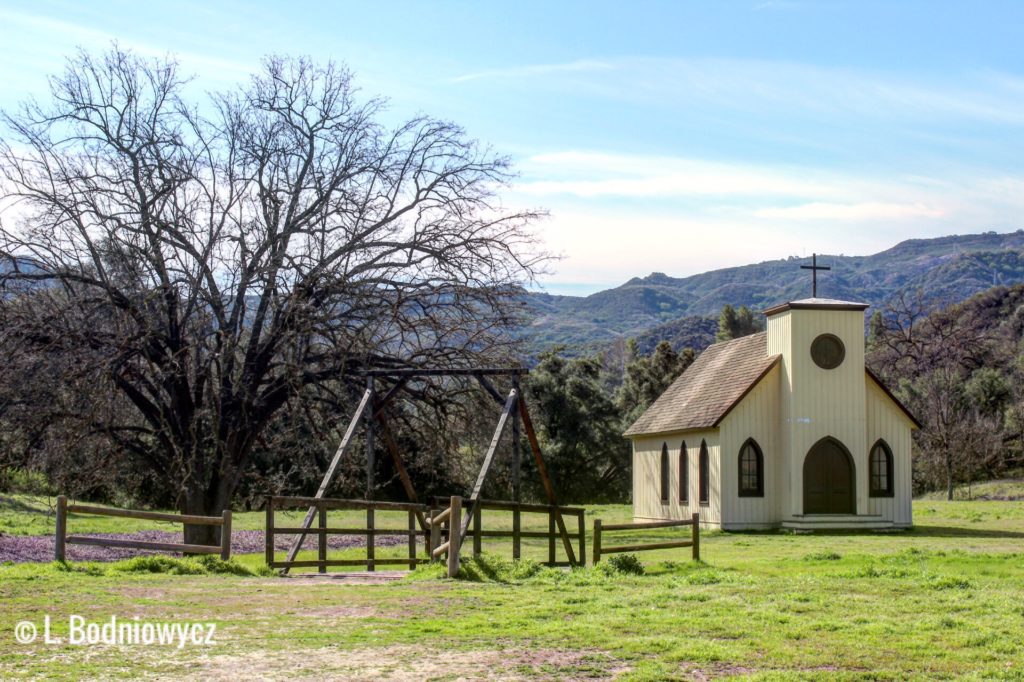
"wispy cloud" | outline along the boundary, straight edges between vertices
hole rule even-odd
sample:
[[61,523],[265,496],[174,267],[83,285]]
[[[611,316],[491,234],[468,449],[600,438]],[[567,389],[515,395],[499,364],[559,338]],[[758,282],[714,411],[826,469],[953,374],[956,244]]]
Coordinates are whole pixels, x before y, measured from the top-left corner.
[[542,228],[548,248],[567,257],[559,263],[557,281],[592,282],[594,289],[657,270],[680,276],[713,269],[810,252],[866,254],[882,250],[903,239],[994,229],[1017,230],[1016,217],[1024,214],[1024,176],[986,172],[973,168],[946,168],[933,176],[826,170],[811,166],[763,165],[663,156],[650,156],[574,150],[533,156],[521,162],[527,180],[515,187],[513,197],[524,203],[540,198],[553,216]]
[[833,178],[807,169],[759,166],[747,164],[715,162],[697,159],[574,151],[533,156],[520,164],[529,179],[517,185],[515,189],[522,194],[540,197],[566,195],[589,198],[610,197],[666,198],[694,196],[743,197],[791,197],[839,198],[850,195],[849,179]]
[[616,67],[607,61],[589,60],[580,60],[566,63],[528,65],[486,70],[470,73],[455,77],[450,81],[457,83],[485,80],[520,79],[554,75],[588,73],[610,71]]
[[202,73],[206,82],[213,80],[219,83],[238,80],[252,73],[259,64],[234,61],[215,54],[175,50],[172,55],[168,50],[145,41],[128,39],[107,31],[42,15],[24,13],[0,9],[0,22],[6,24],[9,30],[14,26],[31,35],[42,34],[54,37],[56,42],[71,43],[86,49],[106,49],[115,41],[139,55],[147,57],[160,57],[173,56],[187,72]]
[[786,207],[772,207],[753,210],[752,215],[761,218],[827,222],[840,222],[887,221],[920,218],[939,218],[946,215],[945,209],[918,203],[900,204],[902,203],[870,202],[847,204],[820,202],[814,202]]
[[1024,124],[1024,92],[1019,79],[1011,74],[975,71],[934,74],[884,72],[757,59],[627,57],[610,59],[590,59],[562,63],[516,66],[481,71],[456,77],[453,82],[502,81],[508,84],[550,89],[557,87],[574,88],[585,95],[656,102],[665,106],[702,102],[727,109],[793,111],[875,119],[955,118],[970,119],[1018,126]]

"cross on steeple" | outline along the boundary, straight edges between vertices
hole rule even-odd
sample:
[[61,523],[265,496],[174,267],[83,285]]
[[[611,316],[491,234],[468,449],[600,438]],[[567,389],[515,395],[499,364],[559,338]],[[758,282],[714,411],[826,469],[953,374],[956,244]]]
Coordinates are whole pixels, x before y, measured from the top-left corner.
[[821,270],[826,271],[831,270],[831,267],[825,266],[817,266],[816,259],[816,253],[812,255],[812,265],[808,266],[804,265],[800,266],[801,269],[807,269],[812,271],[812,297],[817,298],[817,271]]

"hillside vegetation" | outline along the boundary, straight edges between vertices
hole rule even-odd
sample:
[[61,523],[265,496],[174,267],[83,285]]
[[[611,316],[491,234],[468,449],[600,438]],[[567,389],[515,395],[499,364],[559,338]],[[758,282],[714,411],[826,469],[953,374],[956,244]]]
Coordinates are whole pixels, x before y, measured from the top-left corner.
[[[659,272],[633,279],[618,287],[583,297],[529,294],[528,303],[532,316],[528,331],[534,348],[543,349],[558,343],[592,349],[622,336],[646,338],[654,333],[673,340],[675,348],[689,347],[702,348],[707,345],[706,320],[703,324],[693,320],[716,317],[724,305],[744,305],[759,310],[780,302],[810,296],[809,274],[798,267],[808,259],[792,258],[712,271],[678,279]],[[935,298],[952,304],[991,287],[1024,282],[1024,229],[1008,234],[987,233],[905,241],[875,255],[851,257],[836,255],[819,256],[819,262],[834,268],[820,275],[819,292],[826,297],[867,302],[877,308],[889,302],[898,291],[924,289]]]

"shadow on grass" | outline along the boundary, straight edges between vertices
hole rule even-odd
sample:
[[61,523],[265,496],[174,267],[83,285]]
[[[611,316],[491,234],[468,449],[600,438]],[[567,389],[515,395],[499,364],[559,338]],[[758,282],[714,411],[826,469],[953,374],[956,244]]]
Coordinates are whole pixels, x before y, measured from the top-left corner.
[[888,535],[895,537],[975,538],[985,538],[1024,539],[1024,532],[1017,531],[984,529],[954,526],[922,525],[915,524],[912,528],[875,531],[860,529],[817,529],[806,531],[793,531],[782,529],[754,530],[731,530],[720,534],[727,537],[790,535],[831,536],[854,536],[877,537]]
[[908,535],[924,537],[953,538],[1001,538],[1024,539],[1024,532],[1004,530],[979,529],[965,527],[949,526],[917,525],[907,531]]
[[33,506],[15,498],[2,495],[0,495],[0,510],[4,510],[28,513],[34,514],[42,516],[46,516],[50,514],[50,510],[36,506]]

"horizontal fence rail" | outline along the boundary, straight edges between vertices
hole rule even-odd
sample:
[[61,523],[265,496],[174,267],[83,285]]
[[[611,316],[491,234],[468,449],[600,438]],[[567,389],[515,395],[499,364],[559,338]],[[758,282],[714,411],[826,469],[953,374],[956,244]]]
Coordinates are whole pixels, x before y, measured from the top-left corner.
[[[700,524],[699,514],[694,513],[690,519],[684,520],[645,522],[622,524],[603,524],[600,519],[594,520],[593,535],[593,564],[596,565],[604,554],[646,551],[664,549],[692,547],[692,556],[694,560],[700,560],[699,528]],[[602,546],[602,533],[621,531],[632,531],[691,526],[691,539],[628,545]]]
[[[231,545],[231,511],[226,509],[220,517],[191,515],[109,508],[88,505],[68,504],[68,498],[62,495],[57,498],[57,506],[55,536],[55,560],[65,561],[66,544],[130,548],[154,551],[161,551],[194,554],[219,554],[224,561],[230,559]],[[84,536],[67,535],[68,513],[171,522],[192,525],[221,526],[221,541],[219,545],[208,545],[131,540]]]
[[[496,500],[479,499],[474,505],[470,500],[466,506],[472,506],[472,516],[465,534],[467,538],[472,537],[474,558],[482,554],[482,543],[484,538],[511,538],[513,559],[521,559],[521,542],[523,538],[536,539],[546,539],[548,543],[548,558],[544,564],[550,566],[569,566],[580,565],[585,561],[586,549],[585,509],[580,507],[570,507]],[[556,525],[556,509],[563,516],[575,516],[577,520],[577,532],[569,532],[569,537],[577,542],[579,550],[576,562],[558,560],[557,553],[558,541],[561,537]],[[497,511],[512,512],[512,530],[486,530],[484,524],[484,511]],[[522,530],[522,514],[542,514],[548,517],[548,530]],[[443,504],[443,498],[435,498],[435,504]]]
[[[417,537],[423,537],[429,558],[431,546],[430,530],[421,527],[420,519],[426,520],[430,510],[425,504],[288,496],[275,496],[267,499],[266,506],[265,558],[268,567],[286,571],[292,568],[317,568],[319,573],[326,573],[328,567],[363,566],[368,571],[374,571],[378,565],[406,565],[411,570],[420,564],[431,560],[417,556]],[[295,559],[277,560],[275,556],[275,537],[281,535],[300,536],[291,556],[297,555],[305,536],[317,536],[317,559]],[[355,536],[365,539],[365,559],[328,559],[328,536]],[[380,536],[404,536],[408,538],[408,557],[377,558],[375,539]],[[276,511],[292,510],[312,510],[317,519],[317,526],[308,528],[297,525],[277,526]],[[329,527],[328,522],[328,511],[365,511],[365,527]],[[407,528],[378,528],[376,512],[404,512],[407,516]]]

